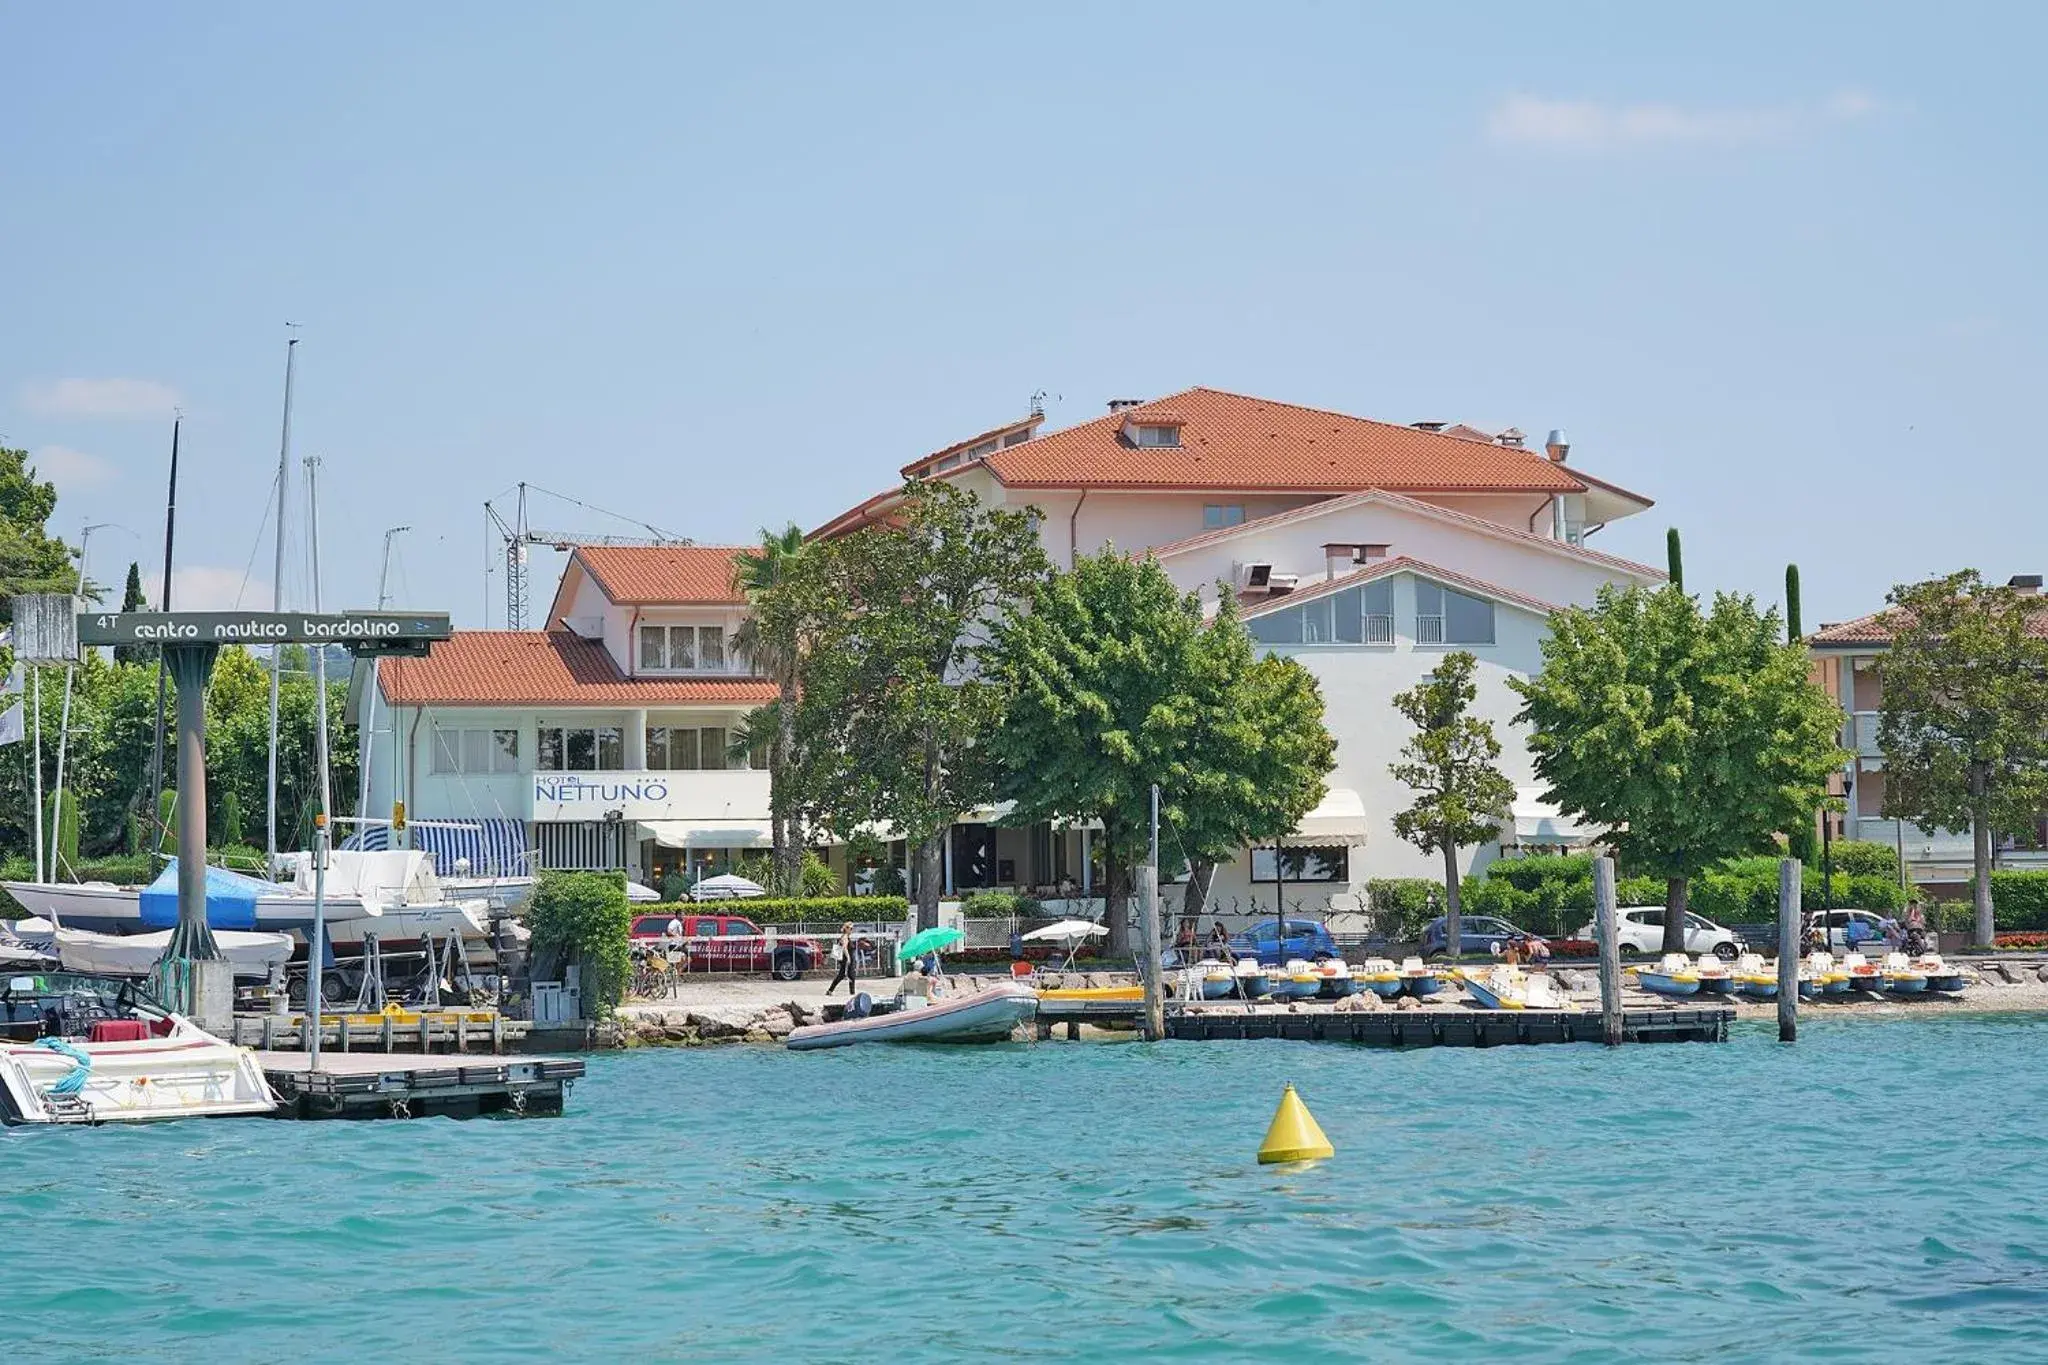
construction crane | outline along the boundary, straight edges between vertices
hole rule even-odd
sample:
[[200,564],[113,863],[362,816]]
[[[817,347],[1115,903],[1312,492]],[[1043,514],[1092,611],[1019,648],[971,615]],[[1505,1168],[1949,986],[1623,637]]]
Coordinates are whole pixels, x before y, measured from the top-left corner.
[[[488,522],[503,543],[506,575],[506,628],[525,629],[528,609],[528,551],[535,545],[566,552],[585,545],[628,546],[690,545],[689,538],[671,535],[655,526],[522,481],[516,487],[516,503],[509,517],[490,499],[483,504]],[[528,491],[556,499],[644,530],[647,536],[591,534],[531,528],[528,519]]]

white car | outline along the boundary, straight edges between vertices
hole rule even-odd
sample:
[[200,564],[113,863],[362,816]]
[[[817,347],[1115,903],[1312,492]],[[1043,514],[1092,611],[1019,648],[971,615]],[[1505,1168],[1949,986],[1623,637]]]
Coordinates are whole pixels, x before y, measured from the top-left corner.
[[[1818,927],[1824,913],[1827,921],[1829,949],[1838,953],[1853,947],[1865,950],[1875,947],[1882,949],[1886,942],[1887,930],[1897,930],[1898,923],[1895,918],[1873,911],[1861,909],[1836,909],[1823,912],[1807,912],[1803,925],[1808,932]],[[1860,924],[1857,934],[1858,942],[1851,945],[1848,932],[1851,922]]]
[[[1665,906],[1621,907],[1617,910],[1618,952],[1623,958],[1635,955],[1655,956],[1663,952]],[[1685,930],[1685,951],[1694,955],[1710,952],[1725,960],[1733,960],[1745,947],[1742,936],[1688,911]],[[1597,941],[1595,923],[1589,922],[1580,929],[1577,937]]]

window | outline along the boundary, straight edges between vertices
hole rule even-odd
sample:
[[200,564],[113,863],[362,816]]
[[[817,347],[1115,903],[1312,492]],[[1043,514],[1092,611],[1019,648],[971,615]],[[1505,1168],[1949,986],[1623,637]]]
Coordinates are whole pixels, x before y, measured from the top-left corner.
[[639,668],[643,671],[668,671],[725,670],[727,655],[725,629],[721,626],[676,626],[642,625],[639,632]]
[[1342,591],[1247,619],[1245,624],[1254,641],[1263,644],[1388,644],[1392,643],[1391,587],[1381,582]]
[[1031,439],[1031,433],[1028,429],[1011,433],[1004,438],[1002,444],[1005,449],[1015,446]]
[[615,726],[602,727],[541,727],[538,737],[537,768],[542,771],[617,771],[624,767],[623,728]]
[[1426,580],[1416,579],[1417,609],[1416,639],[1418,643],[1433,643],[1490,645],[1494,643],[1494,608],[1492,602],[1463,594]]
[[1210,504],[1203,507],[1203,523],[1205,531],[1240,526],[1245,520],[1244,506],[1234,504],[1228,505]]
[[973,446],[964,452],[964,460],[975,460],[994,452],[997,448],[997,440],[991,439],[977,444]]
[[476,774],[519,772],[519,731],[515,728],[446,728],[436,725],[434,729],[433,772],[441,774]]
[[647,768],[656,771],[720,770],[730,767],[745,767],[745,764],[732,764],[727,757],[727,731],[722,727],[691,727],[649,726],[646,732]]
[[1134,428],[1133,443],[1140,447],[1173,448],[1180,446],[1180,428],[1176,426],[1158,425],[1139,425]]
[[1391,644],[1393,640],[1393,616],[1391,582],[1386,579],[1362,586],[1358,591],[1360,595],[1362,642],[1370,644]]
[[1292,882],[1349,882],[1349,848],[1341,846],[1321,847],[1252,848],[1251,853],[1251,879],[1254,883],[1283,881]]

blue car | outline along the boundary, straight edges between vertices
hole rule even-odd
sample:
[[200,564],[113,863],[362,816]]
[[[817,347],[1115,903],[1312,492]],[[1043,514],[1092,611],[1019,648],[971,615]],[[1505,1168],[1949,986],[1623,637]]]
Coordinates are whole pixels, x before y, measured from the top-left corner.
[[[1498,917],[1482,915],[1462,915],[1460,929],[1460,956],[1470,954],[1497,955],[1504,951],[1508,942],[1518,940],[1530,943],[1541,942],[1540,938]],[[1446,953],[1446,929],[1444,917],[1439,917],[1428,924],[1423,933],[1421,945],[1424,957]]]
[[1281,919],[1271,918],[1259,922],[1233,937],[1230,942],[1232,953],[1239,957],[1255,957],[1263,965],[1278,966],[1295,959],[1316,960],[1340,956],[1337,945],[1325,926],[1315,920],[1287,919],[1283,931]]

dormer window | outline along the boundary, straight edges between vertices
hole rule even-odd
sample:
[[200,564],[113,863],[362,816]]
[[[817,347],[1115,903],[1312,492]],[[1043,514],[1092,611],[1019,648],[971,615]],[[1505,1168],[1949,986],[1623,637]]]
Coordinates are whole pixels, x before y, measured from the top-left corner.
[[1132,427],[1132,442],[1139,447],[1176,448],[1181,445],[1179,425],[1137,424]]

